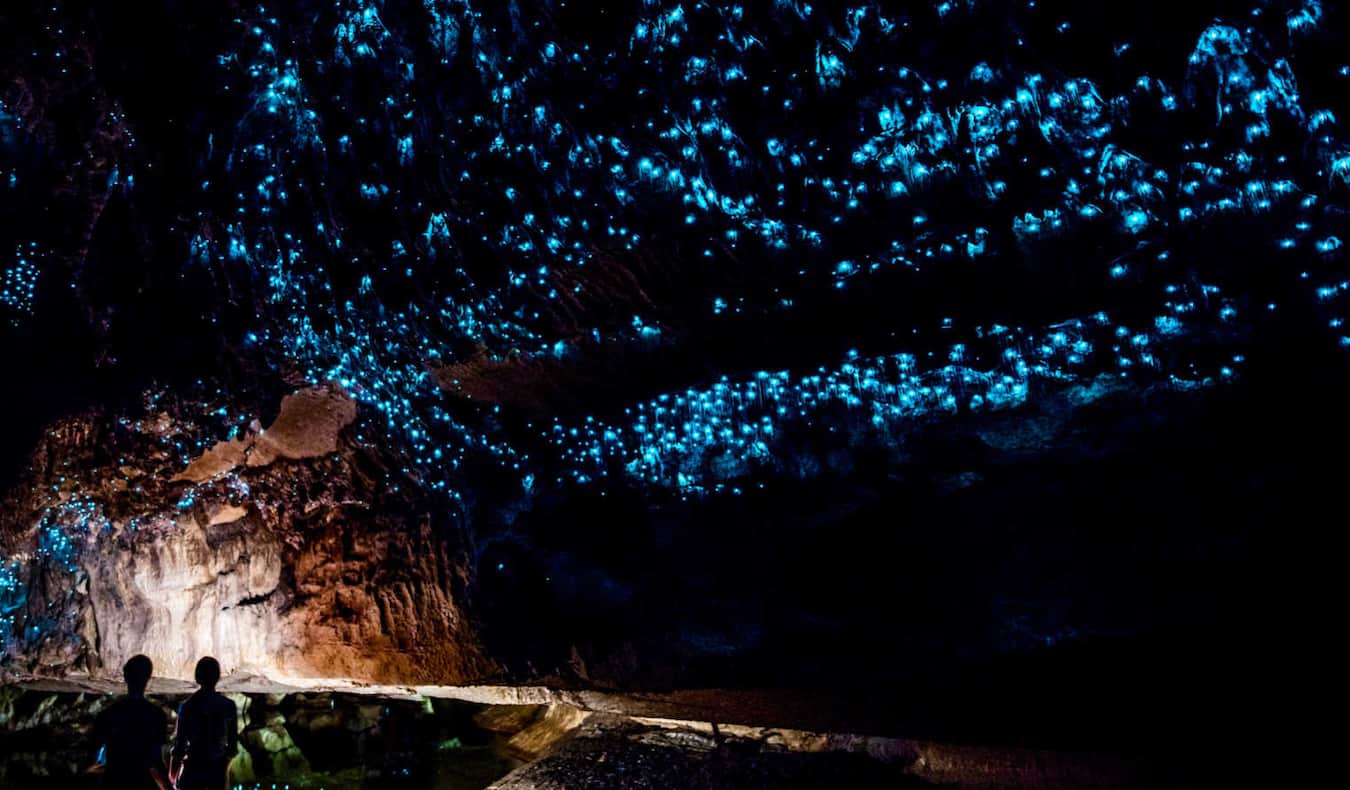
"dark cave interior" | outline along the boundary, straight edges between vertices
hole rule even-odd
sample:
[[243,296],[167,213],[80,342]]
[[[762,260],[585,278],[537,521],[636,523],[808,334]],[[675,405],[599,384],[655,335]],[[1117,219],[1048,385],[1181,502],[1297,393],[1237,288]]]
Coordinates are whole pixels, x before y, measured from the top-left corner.
[[[1211,755],[1265,740],[1283,705],[1317,687],[1337,575],[1329,545],[1347,441],[1350,159],[1346,9],[1316,0],[1165,3],[603,0],[296,0],[284,3],[55,0],[0,7],[0,446],[0,685],[0,738],[34,739],[34,682],[114,678],[130,655],[147,651],[167,678],[185,679],[198,652],[220,655],[228,671],[359,708],[334,682],[385,688],[497,686],[644,696],[714,689],[728,693],[724,723],[1149,760],[1154,785],[1191,785]],[[690,769],[635,751],[696,783],[790,770],[762,755]],[[630,731],[597,717],[556,768]],[[57,695],[47,703],[77,719],[98,703]],[[773,702],[739,705],[734,694],[768,689]],[[312,761],[347,748],[300,745]]]

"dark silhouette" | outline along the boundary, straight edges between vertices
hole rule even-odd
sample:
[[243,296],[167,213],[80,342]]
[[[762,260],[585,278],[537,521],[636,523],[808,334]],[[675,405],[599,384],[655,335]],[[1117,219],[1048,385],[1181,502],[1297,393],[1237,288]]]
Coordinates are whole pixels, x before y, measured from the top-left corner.
[[170,775],[175,779],[178,790],[223,790],[226,786],[229,765],[237,751],[237,711],[234,702],[214,690],[222,672],[215,658],[204,657],[197,664],[194,677],[201,688],[180,706],[175,736]]
[[151,660],[142,654],[127,660],[123,670],[128,695],[113,703],[97,717],[94,730],[94,741],[102,750],[102,761],[105,766],[100,786],[106,790],[168,790],[163,754],[168,726],[166,714],[159,707],[145,699],[144,693],[154,668]]

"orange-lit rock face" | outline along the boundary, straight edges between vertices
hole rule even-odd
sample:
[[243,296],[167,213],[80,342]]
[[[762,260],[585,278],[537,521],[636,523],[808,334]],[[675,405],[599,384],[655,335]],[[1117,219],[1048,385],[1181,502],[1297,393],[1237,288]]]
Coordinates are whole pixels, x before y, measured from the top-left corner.
[[292,677],[333,677],[385,683],[457,683],[481,678],[491,673],[491,663],[482,657],[474,634],[451,593],[462,571],[427,524],[375,531],[353,529],[339,516],[317,525],[289,568],[294,577],[294,599],[304,603],[284,613],[283,627],[294,639],[282,648],[279,672]]
[[[41,626],[16,633],[6,642],[10,671],[60,675],[75,669],[116,676],[124,660],[140,652],[151,656],[161,677],[191,678],[198,657],[214,655],[226,671],[278,679],[339,678],[360,683],[451,684],[481,679],[492,672],[455,598],[465,579],[453,532],[382,483],[382,459],[353,445],[341,432],[355,417],[355,405],[337,390],[314,388],[285,397],[278,418],[267,430],[239,440],[219,443],[172,474],[173,460],[146,448],[134,457],[141,465],[92,465],[78,482],[78,496],[60,491],[69,459],[110,441],[95,418],[53,436],[41,452],[35,475],[10,513],[29,509],[36,515],[8,522],[7,555],[27,546],[32,563],[24,621]],[[42,545],[44,529],[76,536],[73,550],[59,559]],[[178,428],[166,412],[138,426],[145,437],[171,437]]]
[[448,589],[439,584],[455,571],[447,553],[436,550],[430,530],[362,534],[360,519],[345,521],[340,514],[325,514],[302,532],[269,522],[256,511],[234,522],[213,525],[185,515],[164,530],[147,531],[125,551],[89,565],[89,606],[99,633],[98,660],[110,672],[132,655],[147,653],[165,677],[191,678],[194,662],[203,654],[217,657],[227,671],[281,678],[337,678],[376,683],[457,683],[483,676],[488,671]]

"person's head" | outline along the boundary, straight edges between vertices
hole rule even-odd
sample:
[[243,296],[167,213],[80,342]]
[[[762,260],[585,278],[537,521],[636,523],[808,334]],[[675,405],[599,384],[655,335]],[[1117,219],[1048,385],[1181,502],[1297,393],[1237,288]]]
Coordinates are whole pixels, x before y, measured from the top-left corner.
[[208,656],[200,659],[196,665],[194,677],[197,683],[204,689],[214,689],[221,676],[221,668],[217,660]]
[[151,659],[144,655],[136,655],[125,663],[123,669],[123,676],[129,692],[133,694],[143,694],[153,671],[153,665]]

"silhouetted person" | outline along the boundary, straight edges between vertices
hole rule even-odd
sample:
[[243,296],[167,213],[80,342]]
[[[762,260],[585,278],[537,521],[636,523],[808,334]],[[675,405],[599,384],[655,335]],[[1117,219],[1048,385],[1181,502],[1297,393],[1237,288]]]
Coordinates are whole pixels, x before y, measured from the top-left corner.
[[214,658],[204,657],[196,664],[195,679],[201,688],[181,705],[174,739],[171,772],[180,790],[223,790],[226,786],[228,767],[237,751],[237,710],[233,701],[215,691],[221,672],[220,665]]
[[168,725],[165,713],[156,705],[145,699],[144,692],[153,671],[152,661],[144,655],[137,655],[125,662],[123,672],[128,694],[113,703],[96,718],[93,741],[102,749],[105,766],[100,786],[106,790],[157,790],[168,787],[163,760]]

